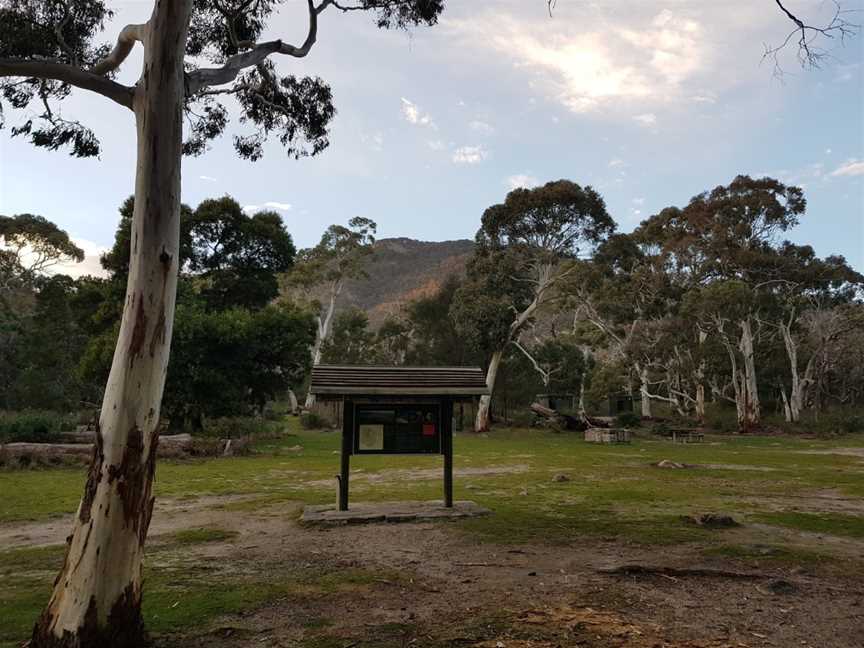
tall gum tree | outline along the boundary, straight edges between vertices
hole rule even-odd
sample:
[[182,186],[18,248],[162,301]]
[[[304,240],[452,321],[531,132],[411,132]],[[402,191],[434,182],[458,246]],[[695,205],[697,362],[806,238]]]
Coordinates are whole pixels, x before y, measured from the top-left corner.
[[769,296],[772,308],[760,317],[760,321],[778,333],[786,353],[789,369],[789,380],[779,387],[787,422],[798,423],[808,402],[808,393],[815,383],[817,367],[826,362],[830,347],[848,332],[851,320],[847,317],[848,311],[845,307],[858,299],[864,286],[864,276],[852,269],[842,256],[830,256],[822,260],[816,256],[812,247],[785,242],[771,259],[776,280],[765,282],[764,287],[770,290]]
[[801,189],[768,177],[756,179],[740,175],[730,183],[694,197],[684,208],[670,207],[644,221],[635,233],[639,239],[656,247],[658,258],[675,281],[698,296],[691,299],[709,331],[719,337],[728,354],[740,430],[744,431],[760,426],[761,418],[756,347],[761,326],[759,315],[777,283],[783,281],[783,267],[777,263],[781,243],[780,236],[797,224],[807,205]]
[[[25,118],[10,131],[48,149],[68,147],[73,155],[85,157],[99,154],[99,139],[85,124],[62,117],[57,105],[75,89],[96,93],[130,110],[135,118],[137,151],[129,276],[120,331],[101,410],[93,460],[69,540],[65,560],[49,602],[35,626],[31,647],[136,646],[145,641],[141,613],[142,555],[154,501],[152,493],[161,401],[169,355],[177,285],[182,154],[201,155],[212,139],[224,133],[229,113],[220,100],[231,97],[238,103],[246,133],[233,136],[238,156],[257,161],[271,135],[294,157],[314,155],[328,146],[328,125],[334,113],[330,89],[320,78],[277,77],[275,57],[307,57],[318,39],[320,17],[324,12],[371,13],[379,28],[403,28],[436,22],[445,0],[305,0],[308,29],[305,40],[297,46],[280,40],[260,41],[260,36],[283,3],[278,0],[155,0],[148,22],[124,26],[113,46],[95,42],[113,12],[100,0],[4,0],[0,6],[0,86],[4,125],[10,110],[23,110]],[[143,47],[143,63],[138,81],[130,87],[112,79],[135,46]]]
[[[456,313],[464,328],[475,333],[488,354],[486,381],[491,394],[494,388],[501,362],[508,345],[515,341],[543,305],[548,303],[558,285],[575,268],[575,259],[588,254],[614,231],[616,225],[607,212],[603,198],[590,186],[583,187],[568,180],[557,180],[532,189],[515,189],[508,194],[504,202],[490,207],[483,214],[481,227],[475,238],[475,255],[469,263],[467,280],[460,292]],[[476,412],[475,431],[488,430],[491,395],[483,395]]]
[[[289,292],[296,291],[304,293],[304,300],[310,303],[316,319],[316,336],[311,352],[313,366],[321,363],[323,348],[331,333],[337,302],[347,280],[367,277],[366,264],[373,253],[377,226],[374,221],[361,217],[353,217],[346,226],[332,224],[324,233],[320,241],[315,247],[301,251],[299,260],[291,274],[287,276]],[[305,407],[309,410],[315,403],[314,394],[307,393]]]

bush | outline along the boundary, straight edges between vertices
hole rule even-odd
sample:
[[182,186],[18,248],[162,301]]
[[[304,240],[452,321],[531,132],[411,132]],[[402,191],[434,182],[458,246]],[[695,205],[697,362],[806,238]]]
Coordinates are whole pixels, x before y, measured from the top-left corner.
[[864,415],[859,411],[854,411],[849,408],[837,408],[837,409],[825,411],[816,420],[812,411],[801,416],[802,420],[798,425],[806,432],[814,433],[820,436],[838,436],[856,434],[864,432]]
[[633,412],[623,412],[617,416],[615,420],[616,427],[626,428],[637,427],[641,426],[641,417]]
[[0,443],[22,442],[43,443],[53,442],[57,440],[60,432],[66,429],[74,429],[74,423],[68,422],[65,417],[55,412],[48,411],[29,410],[20,412],[6,412],[0,413]]
[[246,417],[221,417],[219,418],[205,419],[202,430],[197,434],[201,436],[220,439],[224,439],[245,437],[265,431],[265,426],[264,422],[258,419]]
[[721,433],[729,434],[737,432],[738,428],[737,414],[734,408],[721,404],[712,404],[706,407],[706,413],[704,423],[705,427]]
[[300,415],[300,423],[303,428],[308,430],[317,429],[321,429],[329,427],[328,423],[325,418],[315,412],[305,412]]

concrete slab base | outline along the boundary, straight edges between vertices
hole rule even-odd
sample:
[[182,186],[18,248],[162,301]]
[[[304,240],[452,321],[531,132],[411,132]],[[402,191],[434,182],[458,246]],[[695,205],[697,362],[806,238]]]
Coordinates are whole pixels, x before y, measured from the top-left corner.
[[452,508],[446,508],[441,500],[417,501],[362,503],[351,503],[348,511],[339,511],[335,505],[325,505],[305,506],[301,518],[302,522],[314,524],[343,524],[389,522],[405,522],[426,520],[474,517],[488,514],[492,512],[472,501],[455,501]]

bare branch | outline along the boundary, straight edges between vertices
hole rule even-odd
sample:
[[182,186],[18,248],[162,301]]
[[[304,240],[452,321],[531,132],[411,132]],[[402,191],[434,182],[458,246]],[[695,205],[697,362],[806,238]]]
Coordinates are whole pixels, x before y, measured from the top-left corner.
[[118,37],[117,42],[111,52],[103,59],[90,68],[91,73],[99,75],[105,75],[117,69],[128,56],[137,41],[143,43],[145,34],[147,28],[147,24],[129,24],[122,29]]
[[842,9],[838,1],[834,0],[835,10],[831,20],[825,25],[821,27],[809,24],[787,9],[781,0],[774,1],[784,15],[796,26],[778,46],[770,46],[766,44],[763,59],[770,58],[774,60],[775,76],[782,77],[783,72],[778,59],[778,55],[791,41],[797,37],[798,52],[797,57],[800,65],[804,68],[816,69],[820,68],[824,60],[830,56],[828,52],[815,44],[816,39],[821,38],[835,39],[838,35],[841,43],[848,37],[856,35],[860,29],[860,25],[847,21],[843,16],[849,12]]
[[0,59],[0,77],[21,77],[56,80],[80,88],[100,94],[128,108],[132,109],[133,88],[124,85],[107,78],[68,64],[51,61],[24,61],[12,59]]
[[187,76],[187,96],[192,96],[205,87],[216,85],[223,85],[234,81],[242,70],[260,64],[272,54],[279,54],[301,58],[307,55],[317,40],[317,17],[328,5],[332,4],[332,0],[324,0],[317,8],[312,0],[307,0],[309,19],[309,28],[306,39],[302,45],[296,46],[284,43],[280,40],[270,41],[255,45],[248,50],[228,58],[224,65],[219,68],[203,68],[190,72]]

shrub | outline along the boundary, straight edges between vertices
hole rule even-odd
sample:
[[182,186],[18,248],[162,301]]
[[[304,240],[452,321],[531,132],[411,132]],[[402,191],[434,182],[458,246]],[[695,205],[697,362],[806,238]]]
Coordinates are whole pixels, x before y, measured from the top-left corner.
[[6,412],[0,413],[0,443],[21,442],[46,443],[56,441],[61,431],[65,428],[73,428],[74,424],[67,422],[65,417],[55,412],[47,411],[28,410],[20,412]]
[[309,411],[311,412],[305,412],[300,415],[300,424],[305,429],[322,429],[328,427],[328,423],[325,418],[315,412]]
[[246,417],[221,417],[219,418],[209,418],[204,421],[203,429],[197,434],[200,436],[223,439],[244,437],[263,432],[265,428],[264,422],[258,419]]
[[641,417],[633,412],[623,412],[617,416],[615,421],[616,427],[626,428],[637,427],[641,426]]
[[668,436],[671,434],[671,430],[665,422],[661,422],[653,426],[652,430],[653,434],[664,436]]
[[704,422],[705,427],[721,433],[734,433],[738,430],[737,415],[734,409],[723,404],[712,404],[707,407]]

